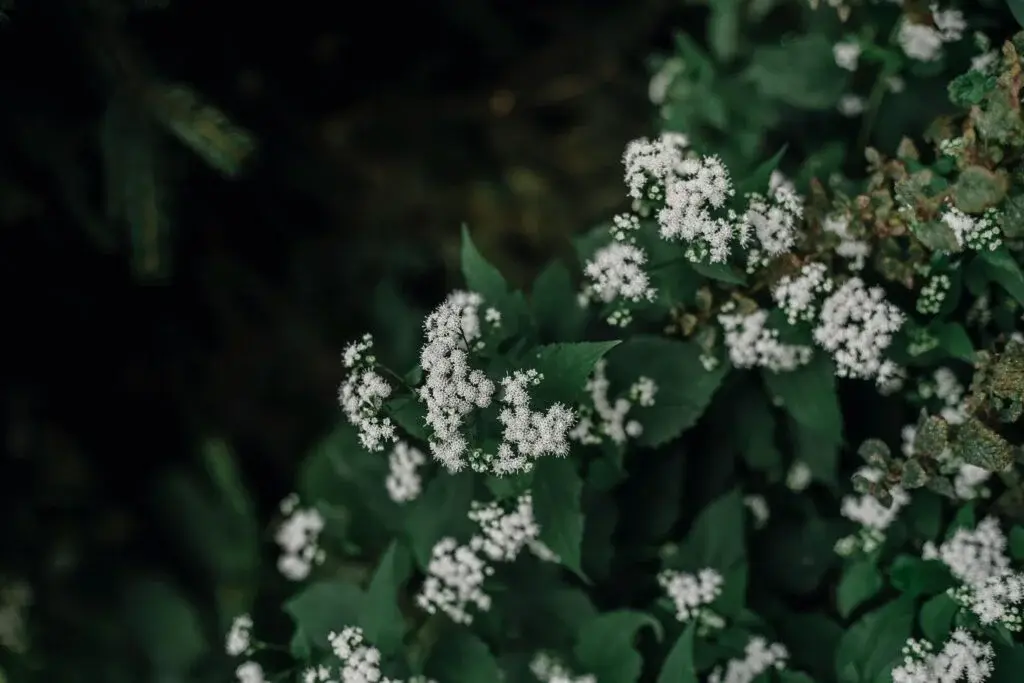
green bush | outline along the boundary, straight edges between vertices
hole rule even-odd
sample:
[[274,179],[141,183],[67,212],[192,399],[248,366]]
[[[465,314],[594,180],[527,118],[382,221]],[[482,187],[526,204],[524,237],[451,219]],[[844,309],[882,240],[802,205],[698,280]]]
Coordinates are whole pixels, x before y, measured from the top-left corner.
[[[623,159],[629,209],[576,241],[577,264],[551,263],[525,293],[514,289],[463,234],[463,288],[452,292],[424,322],[420,362],[408,369],[378,363],[370,334],[347,347],[339,399],[346,420],[306,461],[297,494],[284,501],[276,534],[281,574],[302,586],[282,605],[295,627],[288,642],[264,643],[259,615],[239,614],[225,642],[241,683],[260,683],[274,675],[308,681],[554,682],[899,683],[1018,681],[1024,668],[1021,605],[1024,600],[1024,495],[1021,419],[1024,414],[1022,100],[1024,33],[997,44],[970,30],[1007,11],[995,2],[938,8],[906,0],[854,4],[715,0],[707,49],[680,37],[679,53],[660,62],[652,87],[664,130],[628,144]],[[185,672],[196,648],[179,637],[154,665]],[[165,609],[149,631],[183,635],[188,615]],[[803,32],[773,42],[766,34],[796,17]],[[796,142],[771,156],[771,143]]]

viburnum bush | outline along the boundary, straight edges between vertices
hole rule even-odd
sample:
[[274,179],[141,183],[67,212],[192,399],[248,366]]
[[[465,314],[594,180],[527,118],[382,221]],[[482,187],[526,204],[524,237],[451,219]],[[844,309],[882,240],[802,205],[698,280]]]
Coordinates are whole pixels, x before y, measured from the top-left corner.
[[[389,368],[377,358],[371,334],[345,348],[339,400],[346,421],[308,462],[297,495],[285,501],[277,534],[280,572],[303,586],[283,604],[295,627],[284,654],[254,638],[260,620],[239,614],[226,640],[241,683],[259,683],[278,674],[306,681],[689,683],[833,683],[1017,682],[1024,673],[1024,482],[1021,478],[1024,404],[1024,271],[1024,114],[1024,33],[996,46],[974,38],[964,10],[908,1],[819,6],[847,32],[829,46],[829,68],[849,73],[874,59],[882,77],[856,115],[877,110],[896,80],[934,77],[928,66],[973,50],[958,76],[942,80],[951,112],[906,135],[890,153],[863,147],[864,175],[788,178],[779,170],[785,151],[739,175],[683,125],[629,143],[622,158],[629,209],[577,241],[578,264],[551,263],[524,293],[511,286],[463,234],[461,283],[424,319],[419,361],[411,368]],[[669,81],[657,98],[669,110],[680,106]]]

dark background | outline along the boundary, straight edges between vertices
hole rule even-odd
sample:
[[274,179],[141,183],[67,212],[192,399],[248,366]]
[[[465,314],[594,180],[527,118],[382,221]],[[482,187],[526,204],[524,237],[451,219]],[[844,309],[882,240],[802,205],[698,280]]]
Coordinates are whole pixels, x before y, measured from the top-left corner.
[[[5,528],[0,575],[27,576],[36,586],[40,630],[58,628],[61,642],[90,629],[134,567],[155,567],[171,575],[189,573],[153,506],[154,489],[169,470],[195,467],[195,453],[205,438],[221,437],[231,445],[262,522],[289,491],[306,450],[339,418],[334,400],[344,342],[370,328],[388,340],[383,353],[407,359],[418,341],[415,318],[446,291],[460,225],[467,222],[483,251],[521,282],[546,258],[565,249],[569,234],[590,227],[624,204],[619,159],[626,141],[651,129],[645,58],[670,44],[673,29],[702,25],[702,10],[667,0],[554,0],[536,4],[499,0],[451,0],[415,3],[247,2],[174,0],[162,6],[103,0],[8,3],[0,33],[4,103],[0,110],[0,274],[2,281],[4,458],[0,472],[0,508]],[[156,111],[153,93],[160,83],[182,84],[248,134],[256,145],[234,178],[227,178],[155,120],[191,115]],[[100,135],[110,102],[117,97],[139,115],[149,136]],[[109,195],[121,192],[160,229],[150,235],[112,208]],[[129,165],[127,176],[108,172],[111,155]],[[135,186],[150,176],[160,179],[142,194]],[[91,679],[85,664],[76,678]]]

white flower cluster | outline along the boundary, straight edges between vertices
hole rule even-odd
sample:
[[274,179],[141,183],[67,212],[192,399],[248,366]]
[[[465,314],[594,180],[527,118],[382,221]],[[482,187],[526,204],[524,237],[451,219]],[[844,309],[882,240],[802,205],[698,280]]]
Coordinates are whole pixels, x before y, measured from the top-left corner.
[[938,60],[942,53],[943,45],[961,40],[967,27],[966,22],[961,11],[955,9],[939,10],[936,3],[930,6],[933,25],[913,22],[904,16],[897,35],[897,41],[905,54],[909,57],[918,61],[929,62]]
[[917,311],[924,315],[936,315],[941,309],[942,305],[951,286],[951,280],[947,274],[939,273],[930,276],[920,291],[916,304]]
[[[234,618],[225,640],[225,651],[228,656],[233,657],[248,656],[253,652],[251,635],[253,624],[250,614],[240,614]],[[262,666],[254,660],[248,659],[236,666],[235,675],[239,683],[265,683],[265,675]]]
[[980,521],[974,530],[961,528],[956,530],[950,538],[937,547],[931,541],[924,545],[922,555],[925,559],[937,559],[947,566],[954,577],[966,585],[981,585],[991,578],[1004,575],[1009,571],[1009,559],[1006,554],[1007,541],[996,518],[989,516]]
[[751,683],[762,674],[772,669],[781,670],[785,668],[789,655],[787,648],[779,643],[770,643],[762,637],[758,636],[750,639],[746,645],[743,659],[732,659],[727,663],[724,674],[720,668],[716,668],[708,677],[708,683]]
[[768,197],[757,193],[747,194],[748,207],[740,222],[736,227],[741,244],[745,244],[749,232],[753,232],[759,246],[753,250],[749,257],[754,261],[766,263],[769,257],[777,256],[789,251],[795,244],[799,222],[803,214],[803,198],[796,193],[794,186],[779,175],[774,175],[774,187],[770,188]]
[[251,616],[246,613],[236,616],[233,620],[225,641],[225,650],[228,655],[232,657],[236,657],[249,653],[251,648],[251,634],[253,626],[253,622]]
[[771,511],[766,499],[764,496],[757,494],[750,494],[743,497],[743,501],[744,505],[749,511],[753,519],[755,529],[761,529],[766,525],[770,518]]
[[976,615],[980,623],[985,626],[998,624],[1013,632],[1022,631],[1022,621],[1020,605],[1024,598],[1024,574],[1010,572],[991,577],[979,584],[973,585],[966,584],[953,591],[953,598]]
[[420,495],[422,488],[422,479],[418,470],[426,463],[426,456],[418,449],[404,442],[399,441],[395,446],[389,456],[389,472],[384,482],[390,498],[397,503],[406,503],[415,499]]
[[[843,516],[860,525],[859,533],[839,539],[835,547],[837,554],[847,556],[859,549],[865,553],[870,553],[879,547],[884,540],[886,531],[895,520],[900,510],[910,502],[910,495],[900,487],[894,487],[888,491],[892,498],[892,504],[888,507],[884,505],[873,496],[865,493],[857,496],[843,496],[840,511]],[[857,475],[870,482],[879,482],[883,475],[882,471],[874,467],[866,466],[858,470]]]
[[547,455],[565,455],[568,451],[568,433],[575,420],[575,414],[566,406],[557,403],[540,412],[531,410],[529,388],[542,382],[543,375],[532,369],[514,371],[501,381],[499,421],[503,429],[503,440],[494,454],[470,448],[464,432],[465,422],[473,412],[490,406],[499,390],[483,370],[472,367],[472,355],[485,347],[484,325],[498,326],[501,318],[486,311],[482,323],[479,310],[483,303],[482,297],[475,293],[454,291],[425,321],[426,341],[421,351],[420,362],[426,376],[417,394],[426,407],[426,424],[433,430],[429,445],[433,456],[451,471],[460,470],[469,462],[475,470],[501,475],[530,470],[535,459]]
[[360,441],[368,451],[382,451],[387,444],[396,440],[395,428],[389,417],[380,416],[384,402],[391,394],[392,388],[382,376],[375,371],[376,360],[372,353],[373,341],[372,335],[367,334],[359,341],[351,343],[345,350],[343,356],[343,365],[349,372],[339,388],[338,396],[339,402],[348,421],[358,428]]
[[503,441],[498,447],[495,458],[481,454],[474,458],[473,466],[476,470],[486,463],[485,469],[499,475],[530,471],[537,459],[546,456],[566,456],[569,450],[568,435],[576,420],[575,412],[564,404],[556,403],[543,412],[531,410],[529,387],[538,385],[544,377],[535,370],[515,370],[503,379],[500,401],[502,405],[498,418],[503,427]]
[[426,423],[434,434],[429,444],[432,455],[450,470],[455,471],[464,467],[467,443],[462,431],[464,421],[473,411],[490,405],[496,389],[494,384],[482,370],[473,368],[470,362],[473,353],[484,346],[480,309],[483,299],[478,293],[454,291],[425,320],[426,340],[420,354],[420,363],[424,373],[424,381],[417,394],[426,407]]
[[[380,668],[381,654],[379,650],[366,642],[362,629],[355,627],[346,627],[340,632],[330,632],[328,638],[333,656],[338,660],[336,664],[324,664],[304,669],[301,679],[303,683],[402,683],[402,681],[383,675]],[[421,676],[413,676],[404,683],[436,683]]]
[[870,245],[867,241],[857,238],[850,229],[850,216],[836,213],[829,216],[822,222],[822,229],[826,232],[836,235],[840,241],[834,252],[840,257],[848,261],[849,270],[856,272],[863,269],[866,259],[870,253]]
[[467,544],[461,545],[454,538],[448,537],[442,539],[434,546],[424,582],[415,599],[418,606],[429,613],[444,612],[456,623],[471,624],[473,619],[471,609],[486,611],[490,609],[491,599],[482,588],[486,578],[494,573],[492,562],[508,562],[514,560],[525,547],[544,561],[557,561],[557,556],[538,539],[539,529],[534,518],[531,495],[527,493],[519,497],[514,510],[507,512],[494,503],[486,504],[473,503],[469,517],[480,525],[482,533],[473,536]]
[[859,43],[851,40],[852,41],[842,41],[833,45],[833,55],[836,65],[845,70],[853,72],[857,70],[859,59],[862,49]]
[[627,420],[627,416],[634,405],[638,404],[642,407],[654,406],[658,386],[651,378],[641,377],[629,388],[628,397],[621,397],[612,402],[609,396],[610,383],[606,375],[607,362],[603,359],[596,363],[593,371],[586,385],[591,404],[580,407],[580,418],[569,434],[569,438],[584,445],[594,445],[602,443],[606,436],[614,443],[620,445],[642,433],[642,426],[635,420]]
[[811,262],[804,265],[796,276],[782,276],[773,289],[772,296],[781,309],[785,313],[790,324],[794,324],[799,321],[812,322],[817,314],[816,302],[820,296],[831,292],[834,284],[824,263]]
[[649,82],[648,93],[651,104],[660,105],[664,103],[670,88],[676,77],[684,73],[685,69],[685,62],[679,57],[674,56],[665,60],[659,69],[654,74]]
[[537,680],[543,683],[597,683],[596,677],[592,674],[573,676],[569,671],[559,660],[547,653],[542,652],[536,654],[532,659],[529,666],[531,672]]
[[722,591],[724,580],[720,573],[711,568],[704,568],[694,574],[673,570],[665,570],[659,573],[657,580],[674,604],[677,619],[684,623],[696,618],[706,621],[705,617],[712,621],[717,619],[706,607],[716,600]]
[[997,211],[991,208],[981,216],[970,216],[956,207],[950,206],[942,213],[942,221],[952,230],[961,249],[971,249],[976,251],[995,250],[1002,244],[1001,233]]
[[881,385],[889,382],[899,375],[900,369],[893,363],[882,356],[905,319],[897,307],[885,299],[885,292],[879,286],[869,287],[859,277],[852,277],[826,298],[822,306],[817,326],[813,333],[815,341],[831,355],[836,364],[836,372],[839,377],[874,379]]
[[745,314],[739,311],[734,302],[729,302],[722,307],[717,319],[724,332],[724,342],[733,365],[738,368],[762,367],[774,372],[790,371],[808,363],[812,355],[812,348],[808,346],[783,343],[779,339],[779,331],[767,325],[768,312],[762,309]]
[[893,683],[957,683],[965,680],[969,683],[983,683],[988,680],[994,669],[993,661],[996,654],[990,644],[976,641],[972,635],[962,628],[957,628],[952,633],[939,652],[934,654],[931,643],[923,640],[909,639],[903,649],[904,661],[892,670],[891,674]]
[[289,580],[300,581],[308,577],[313,566],[324,561],[324,551],[319,547],[318,540],[325,522],[319,511],[314,508],[300,508],[298,495],[292,493],[281,502],[280,509],[285,519],[275,532],[275,540],[282,552],[278,560],[278,569]]
[[634,303],[654,300],[657,291],[651,286],[650,278],[645,269],[647,255],[641,248],[634,244],[616,240],[598,249],[590,260],[584,265],[584,274],[588,281],[580,297],[580,304],[587,305],[595,299],[605,303],[610,303],[620,299]]

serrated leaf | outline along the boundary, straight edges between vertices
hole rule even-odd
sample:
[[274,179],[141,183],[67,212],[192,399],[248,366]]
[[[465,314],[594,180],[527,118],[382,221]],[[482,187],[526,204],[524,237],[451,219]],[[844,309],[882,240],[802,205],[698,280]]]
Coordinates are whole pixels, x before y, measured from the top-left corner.
[[468,517],[474,495],[474,479],[471,472],[465,471],[454,473],[442,471],[430,481],[422,495],[411,504],[406,524],[406,529],[414,556],[420,567],[425,568],[429,563],[434,545],[443,538],[449,536],[460,538],[460,532],[472,531],[472,524]]
[[503,677],[497,661],[486,644],[476,636],[464,629],[451,629],[441,637],[431,653],[426,670],[429,677],[435,680],[453,683],[498,683]]
[[484,258],[473,242],[468,227],[464,224],[462,228],[461,267],[464,280],[468,289],[481,295],[489,303],[496,304],[504,300],[510,290],[504,277],[497,268]]
[[694,425],[708,407],[714,394],[728,371],[728,364],[722,363],[712,371],[706,370],[700,360],[701,351],[695,344],[658,337],[639,335],[626,341],[608,354],[608,377],[622,392],[641,376],[649,377],[657,381],[658,389],[654,405],[650,407],[634,406],[629,415],[642,425],[643,432],[636,440],[643,446],[657,446],[672,440]]
[[836,598],[838,611],[841,616],[847,617],[861,604],[876,595],[884,586],[884,579],[872,560],[860,560],[847,567],[838,586]]
[[680,635],[665,661],[658,676],[657,683],[698,683],[694,660],[694,643],[697,620],[691,620]]
[[405,621],[399,606],[399,601],[402,587],[412,572],[412,559],[406,545],[394,540],[381,558],[366,592],[360,611],[359,623],[367,640],[379,649],[384,656],[390,656],[400,651],[405,633]]
[[305,586],[303,590],[283,604],[283,608],[293,619],[297,628],[296,635],[292,643],[293,650],[312,645],[322,648],[329,648],[328,636],[331,631],[339,632],[347,626],[357,623],[364,606],[365,596],[357,585],[338,579],[332,579],[315,582]]
[[651,627],[659,641],[663,636],[660,623],[648,614],[629,610],[618,610],[603,614],[583,625],[577,637],[573,652],[581,668],[597,678],[602,683],[635,683],[639,678],[642,667],[642,660],[634,645],[634,640],[638,631],[645,626]]
[[583,538],[583,516],[581,508],[582,481],[571,458],[545,457],[538,462],[534,471],[532,494],[534,515],[540,530],[539,539],[558,555],[562,564],[584,578],[581,556],[581,546]]
[[542,405],[558,402],[574,405],[584,391],[587,382],[597,362],[619,343],[617,340],[608,342],[582,342],[550,344],[539,347],[525,359],[524,365],[537,370],[544,375],[540,385],[534,390],[533,395]]

